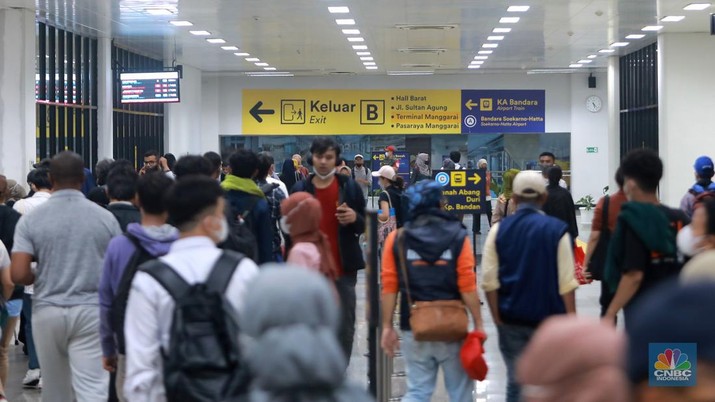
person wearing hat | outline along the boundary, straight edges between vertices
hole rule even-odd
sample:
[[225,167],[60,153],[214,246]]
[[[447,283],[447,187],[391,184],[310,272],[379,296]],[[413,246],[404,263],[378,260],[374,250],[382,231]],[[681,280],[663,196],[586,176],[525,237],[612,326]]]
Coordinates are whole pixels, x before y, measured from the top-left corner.
[[696,159],[694,166],[696,182],[687,192],[683,197],[680,204],[680,209],[684,211],[689,217],[693,217],[694,206],[697,200],[711,193],[715,196],[715,183],[713,183],[712,179],[715,174],[715,170],[713,162],[709,156],[702,156]]
[[508,379],[506,391],[507,402],[516,402],[520,400],[521,389],[516,380],[515,364],[539,325],[549,317],[560,314],[575,313],[575,291],[579,285],[574,276],[574,261],[571,236],[565,223],[556,218],[545,215],[541,210],[548,196],[541,172],[524,171],[517,174],[514,180],[511,201],[516,204],[517,211],[514,215],[508,216],[491,228],[484,247],[482,287],[486,294],[491,313],[498,330],[500,350],[506,365]]
[[[408,297],[415,301],[462,300],[472,316],[475,331],[484,331],[474,270],[475,262],[469,237],[465,228],[457,218],[442,209],[443,194],[441,185],[433,180],[424,180],[408,188],[405,193],[408,203],[409,219],[404,228],[389,234],[386,240],[382,257],[382,332],[381,346],[388,356],[393,356],[398,345],[405,359],[407,378],[407,393],[402,397],[402,401],[429,401],[434,391],[437,374],[441,366],[445,379],[445,386],[452,402],[471,402],[474,385],[462,366],[460,355],[463,341],[447,342],[415,341],[411,330]],[[402,293],[400,311],[401,345],[393,325],[393,315],[396,305],[398,292]],[[401,265],[407,273],[407,282],[403,277]]]
[[352,176],[354,180],[358,183],[363,192],[366,201],[369,194],[371,179],[371,171],[365,164],[363,155],[357,154],[354,158],[354,165],[352,171]]
[[383,191],[379,195],[379,214],[378,219],[382,222],[386,222],[390,216],[395,216],[397,228],[403,227],[405,219],[403,215],[402,196],[404,188],[404,180],[398,175],[392,167],[388,166],[382,166],[378,172],[373,172],[372,176],[378,178],[380,187]]
[[398,170],[399,166],[399,160],[394,157],[394,152],[396,152],[396,150],[395,146],[391,145],[390,145],[385,148],[385,159],[381,161],[381,166],[390,166],[394,168],[396,170]]

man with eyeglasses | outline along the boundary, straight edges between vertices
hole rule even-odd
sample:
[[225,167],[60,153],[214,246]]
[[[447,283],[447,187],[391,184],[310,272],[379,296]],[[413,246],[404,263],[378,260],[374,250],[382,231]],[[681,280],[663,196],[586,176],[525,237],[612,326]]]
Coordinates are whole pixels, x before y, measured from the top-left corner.
[[143,166],[138,174],[143,175],[151,171],[161,171],[161,167],[159,164],[159,155],[157,151],[152,150],[145,152],[143,159]]

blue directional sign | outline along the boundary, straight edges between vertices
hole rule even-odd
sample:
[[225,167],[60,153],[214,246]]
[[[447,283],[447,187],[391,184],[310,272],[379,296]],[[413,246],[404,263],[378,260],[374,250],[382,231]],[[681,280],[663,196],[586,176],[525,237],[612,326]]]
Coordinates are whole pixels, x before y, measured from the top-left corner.
[[462,90],[462,133],[545,133],[545,90]]

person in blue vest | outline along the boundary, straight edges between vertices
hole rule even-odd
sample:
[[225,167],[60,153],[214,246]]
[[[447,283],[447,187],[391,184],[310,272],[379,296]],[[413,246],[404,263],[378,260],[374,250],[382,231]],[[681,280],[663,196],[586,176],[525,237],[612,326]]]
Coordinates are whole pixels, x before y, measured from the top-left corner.
[[696,159],[694,166],[696,182],[683,197],[680,204],[680,209],[684,211],[688,216],[692,218],[694,210],[694,206],[697,200],[709,194],[715,197],[715,183],[713,183],[712,179],[715,174],[715,166],[711,158],[707,156],[702,156]]
[[517,212],[494,225],[489,232],[484,249],[482,287],[486,294],[491,313],[498,330],[499,347],[507,368],[506,402],[516,402],[520,400],[521,389],[515,378],[515,365],[539,324],[551,316],[559,314],[575,313],[575,293],[578,283],[574,277],[574,262],[571,237],[566,224],[559,219],[545,215],[541,210],[548,196],[542,175],[535,171],[522,171],[514,178],[512,200],[517,204]]

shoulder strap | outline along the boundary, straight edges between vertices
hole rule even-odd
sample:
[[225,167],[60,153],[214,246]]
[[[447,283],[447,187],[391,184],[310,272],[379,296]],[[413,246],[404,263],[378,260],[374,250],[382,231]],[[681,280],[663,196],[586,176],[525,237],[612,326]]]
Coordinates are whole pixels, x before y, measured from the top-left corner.
[[398,259],[405,283],[406,294],[408,301],[408,305],[412,306],[413,304],[411,296],[410,289],[407,272],[406,261],[406,255],[405,244],[406,242],[404,233],[404,229],[400,228],[397,233],[396,239],[398,246]]
[[141,265],[140,270],[150,275],[176,300],[186,294],[190,288],[190,286],[174,269],[160,260],[157,259]]
[[135,251],[131,257],[120,279],[117,294],[124,292],[124,289],[128,290],[131,286],[131,282],[138,268],[138,266],[154,258],[141,244],[139,239],[131,233],[126,232],[124,235],[133,245],[135,247]]
[[601,226],[601,231],[610,231],[610,230],[609,226],[608,228],[609,216],[610,195],[606,195],[604,201]]
[[393,208],[391,200],[391,197],[388,190],[385,190],[386,195],[387,195],[389,207],[391,209]]
[[245,210],[240,214],[241,218],[245,220],[250,214],[251,212],[256,206],[261,199],[261,197],[255,196],[253,196],[253,200]]
[[219,292],[224,294],[238,265],[242,261],[244,257],[242,254],[225,249],[213,267],[206,282],[206,287],[210,290]]

